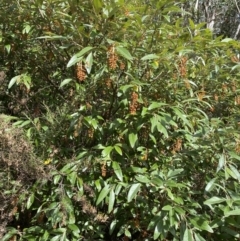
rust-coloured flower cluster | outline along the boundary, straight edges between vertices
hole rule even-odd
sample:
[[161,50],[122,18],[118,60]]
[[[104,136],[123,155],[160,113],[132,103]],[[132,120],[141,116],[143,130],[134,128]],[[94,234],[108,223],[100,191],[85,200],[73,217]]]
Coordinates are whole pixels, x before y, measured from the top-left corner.
[[181,77],[185,78],[187,74],[187,57],[182,57],[179,62],[178,64],[180,75]]
[[86,71],[83,65],[82,61],[78,63],[77,66],[77,79],[81,82],[83,82],[86,78],[87,74],[86,76]]
[[136,115],[136,111],[138,106],[138,95],[134,90],[131,95],[131,99],[129,108],[130,112],[130,114],[134,115],[135,113]]
[[183,141],[182,139],[178,138],[175,142],[172,147],[172,153],[175,154],[175,153],[180,151],[182,149],[182,145]]
[[240,140],[238,140],[240,139],[236,140],[235,150],[237,154],[238,153],[239,155],[240,151]]
[[117,66],[117,63],[118,57],[116,53],[115,45],[111,45],[108,49],[108,65],[110,69],[115,70]]

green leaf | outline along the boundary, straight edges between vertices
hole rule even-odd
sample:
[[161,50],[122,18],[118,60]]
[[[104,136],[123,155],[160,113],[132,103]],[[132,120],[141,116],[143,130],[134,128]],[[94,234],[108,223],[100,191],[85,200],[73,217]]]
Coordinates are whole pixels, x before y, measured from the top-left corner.
[[20,81],[22,76],[23,75],[20,75],[13,77],[10,81],[8,85],[8,89],[10,89],[15,83]]
[[104,148],[102,152],[102,156],[104,157],[109,156],[114,147],[110,146],[108,146]]
[[49,239],[49,235],[50,235],[48,231],[46,230],[44,233],[43,237],[39,240],[42,241],[48,241]]
[[135,178],[137,181],[144,183],[150,183],[150,181],[146,176],[142,175],[136,175]]
[[113,188],[112,188],[110,192],[109,199],[108,209],[108,213],[111,213],[112,212],[115,200],[115,194]]
[[181,215],[185,215],[185,211],[180,207],[179,206],[175,206],[174,209],[175,211]]
[[203,219],[205,218],[199,217],[195,217],[192,219],[190,219],[190,221],[194,227],[200,229],[200,230],[204,230],[208,232],[213,233],[213,230],[212,229],[208,224],[207,220]]
[[2,237],[1,241],[9,241],[13,236],[19,232],[17,229],[10,227],[7,228],[7,233]]
[[231,38],[226,38],[221,41],[222,42],[226,42],[226,43],[231,41],[235,41]]
[[9,44],[4,46],[7,51],[8,55],[10,53],[11,49],[11,45]]
[[60,87],[62,87],[67,84],[71,82],[73,79],[69,78],[64,80],[63,80],[60,85]]
[[235,229],[234,231],[232,226],[231,229],[229,226],[229,228],[225,226],[224,225],[221,229],[221,232],[227,233],[228,234],[236,238],[233,240],[239,240],[240,236],[238,229],[237,227],[235,232]]
[[73,65],[78,62],[82,59],[81,57],[86,53],[93,49],[93,47],[85,47],[85,48],[81,50],[81,51],[76,54],[72,56],[67,65],[67,68],[71,67]]
[[68,228],[74,232],[75,232],[79,233],[80,231],[80,230],[77,225],[73,224],[69,224],[68,227]]
[[230,175],[234,177],[232,178],[238,179],[236,180],[240,180],[240,174],[236,168],[237,167],[232,166],[234,165],[229,164],[229,166],[231,170],[234,175]]
[[113,161],[112,164],[112,166],[114,170],[114,172],[120,181],[123,181],[123,177],[121,168],[118,162]]
[[90,74],[92,68],[93,62],[93,56],[92,52],[90,52],[86,59],[85,64],[85,69],[86,69],[88,74]]
[[106,197],[110,190],[109,186],[105,186],[101,191],[98,197],[96,204],[97,205]]
[[93,0],[93,4],[96,11],[98,12],[102,9],[103,5],[102,1],[100,0]]
[[172,210],[172,206],[168,205],[165,206],[161,209],[167,211],[168,211]]
[[110,226],[109,231],[110,236],[112,234],[115,228],[118,221],[115,219],[111,222]]
[[114,147],[118,154],[122,156],[122,150],[119,146],[115,145]]
[[218,163],[217,172],[218,172],[224,167],[225,163],[225,156],[223,153],[220,158]]
[[171,200],[174,200],[174,197],[170,189],[166,188],[168,196]]
[[212,189],[213,191],[213,189],[215,186],[215,184],[214,184],[217,178],[213,178],[213,179],[209,181],[209,182],[205,188],[205,191],[210,192]]
[[34,196],[35,198],[34,193],[32,193],[28,199],[27,202],[27,209],[29,209],[32,205],[34,201]]
[[195,25],[193,21],[189,18],[189,23],[192,30],[196,29],[195,28]]
[[156,225],[154,230],[154,234],[153,238],[154,240],[158,239],[160,235],[163,231],[163,221],[161,220],[159,220]]
[[191,231],[192,230],[190,230],[187,228],[186,228],[184,233],[183,240],[181,241],[194,241],[193,238]]
[[62,235],[57,235],[53,237],[50,241],[59,241]]
[[159,187],[163,187],[163,181],[158,177],[153,177],[153,179],[151,179],[151,182],[155,185]]
[[195,241],[207,241],[198,233],[194,233]]
[[68,215],[68,224],[74,224],[76,220],[75,221],[74,208],[71,200],[66,194],[64,197],[63,195],[62,201],[63,202],[61,202]]
[[221,203],[226,201],[226,199],[225,198],[213,197],[209,199],[204,202],[205,205],[209,205]]
[[129,190],[127,200],[129,202],[131,202],[133,198],[135,198],[136,195],[140,189],[141,185],[140,183],[135,183],[137,184],[133,184]]
[[136,142],[138,138],[138,135],[133,133],[129,134],[128,138],[129,136],[129,142],[131,147],[134,148]]
[[132,59],[133,61],[133,58],[130,53],[127,49],[123,47],[117,46],[116,48],[117,52],[121,55],[126,59],[131,61]]
[[156,109],[157,108],[161,108],[162,106],[166,106],[167,104],[159,102],[152,102],[148,108],[148,110]]
[[124,233],[126,237],[131,238],[131,234],[128,229],[125,229]]
[[158,59],[159,59],[159,56],[155,54],[149,54],[145,56],[140,59],[144,61],[145,60]]
[[31,26],[27,24],[24,26],[24,28],[22,32],[23,34],[26,33],[28,34],[30,32],[31,28]]
[[76,180],[77,176],[77,172],[75,171],[72,172],[67,175],[67,178],[74,187]]
[[180,169],[170,170],[167,175],[168,178],[171,178],[176,176],[185,170],[182,168]]
[[237,210],[232,210],[225,213],[224,214],[225,217],[231,216],[235,216],[238,215],[236,216],[240,215],[240,209],[235,209]]
[[23,127],[31,123],[31,120],[25,120],[27,121],[23,121],[18,127]]

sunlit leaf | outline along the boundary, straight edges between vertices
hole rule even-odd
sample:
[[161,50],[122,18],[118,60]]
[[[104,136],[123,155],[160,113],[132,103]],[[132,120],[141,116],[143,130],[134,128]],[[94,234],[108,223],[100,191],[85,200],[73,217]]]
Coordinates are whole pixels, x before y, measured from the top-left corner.
[[123,47],[117,46],[116,48],[117,52],[121,55],[126,59],[131,61],[132,59],[133,61],[133,58],[129,51],[125,48]]
[[83,48],[81,51],[76,54],[72,56],[67,65],[67,68],[70,67],[81,60],[83,55],[93,49],[93,47],[88,47],[90,46]]
[[138,183],[131,185],[131,186],[128,193],[127,200],[129,202],[131,202],[133,198],[135,198],[141,187],[141,184],[139,183]]
[[120,181],[123,181],[123,177],[122,170],[118,162],[114,161],[112,162],[112,166],[114,170],[114,172]]
[[19,75],[14,77],[10,80],[8,87],[9,90],[17,81],[17,84],[20,80],[22,76],[23,75]]
[[134,148],[138,138],[138,135],[133,133],[130,133],[128,137],[129,138],[129,142],[131,147]]
[[101,191],[98,197],[96,204],[97,206],[102,200],[103,202],[103,200],[108,194],[110,190],[109,186],[105,186]]
[[109,197],[108,212],[109,213],[111,213],[113,209],[115,200],[115,194],[113,189],[111,189]]
[[60,87],[62,87],[67,84],[71,82],[73,79],[69,78],[64,80],[63,80],[60,85]]

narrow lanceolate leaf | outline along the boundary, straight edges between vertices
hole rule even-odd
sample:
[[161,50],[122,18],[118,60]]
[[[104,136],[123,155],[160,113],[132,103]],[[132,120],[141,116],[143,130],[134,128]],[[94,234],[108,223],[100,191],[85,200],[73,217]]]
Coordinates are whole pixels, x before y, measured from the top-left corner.
[[145,60],[157,59],[160,57],[158,55],[154,54],[149,54],[145,56],[140,59],[144,61]]
[[113,149],[113,147],[112,146],[108,146],[104,148],[102,152],[102,156],[105,157],[109,155],[110,155],[110,154]]
[[183,240],[184,241],[193,241],[193,239],[192,235],[191,230],[190,231],[187,227],[184,233]]
[[224,166],[225,164],[225,156],[223,153],[219,159],[217,170],[218,173]]
[[128,193],[127,201],[130,202],[131,202],[133,198],[135,198],[137,194],[140,189],[141,185],[140,183],[135,183],[137,184],[133,184],[130,189]]
[[232,175],[231,176],[236,179],[239,180],[240,180],[240,174],[238,170],[236,169],[237,168],[232,165],[230,163],[229,166],[232,172]]
[[203,219],[205,218],[200,217],[196,217],[192,219],[190,219],[190,221],[194,227],[194,228],[198,228],[198,229],[207,231],[208,232],[213,233],[213,231],[211,227],[209,225],[207,221],[208,220]]
[[92,68],[93,62],[93,56],[92,52],[90,53],[89,54],[86,59],[85,64],[85,68],[88,74],[90,74]]
[[129,135],[129,142],[131,147],[134,148],[136,142],[138,138],[137,134],[132,133],[130,134]]
[[92,49],[94,48],[92,47],[85,47],[85,48],[81,50],[81,51],[76,54],[72,56],[67,65],[67,68],[70,67],[81,60],[81,58],[84,54],[88,52]]
[[123,177],[121,168],[118,162],[114,161],[112,162],[112,166],[114,170],[114,172],[120,181],[123,181]]
[[142,175],[136,175],[135,178],[137,181],[144,183],[150,183],[150,181],[146,176]]
[[103,5],[103,4],[102,0],[93,0],[93,4],[95,9],[97,12],[101,10]]
[[221,203],[226,201],[226,199],[225,198],[213,197],[209,199],[204,202],[205,205],[209,205]]
[[216,178],[213,178],[207,185],[205,188],[205,192],[206,191],[210,192],[215,186],[215,184],[214,184],[216,180]]
[[148,110],[156,109],[157,108],[161,108],[162,106],[166,106],[167,104],[159,102],[152,102],[148,108]]
[[63,80],[60,85],[60,87],[62,87],[67,84],[71,82],[73,80],[70,78]]
[[109,186],[105,186],[101,191],[99,195],[96,203],[97,205],[106,197],[110,190]]
[[237,210],[232,210],[225,213],[224,216],[226,217],[231,216],[235,216],[235,215],[239,216],[240,214],[240,209],[235,209]]
[[28,198],[27,203],[27,209],[29,209],[32,205],[34,201],[34,194],[30,194],[32,195]]
[[126,59],[131,61],[133,58],[130,53],[126,48],[118,46],[119,47],[116,47],[117,52]]
[[195,232],[194,234],[195,240],[196,241],[206,241],[200,234]]
[[122,156],[122,151],[121,147],[120,147],[116,145],[114,147],[118,154]]
[[1,241],[5,241],[14,240],[16,239],[11,239],[14,235],[19,233],[19,230],[11,227],[12,228],[8,228],[7,232],[4,236],[4,237],[1,238]]
[[113,189],[111,189],[109,197],[108,212],[109,213],[111,213],[112,212],[115,200],[115,194]]
[[154,235],[153,239],[156,240],[158,239],[160,235],[163,231],[163,222],[161,218],[156,225],[155,229],[154,230]]
[[20,75],[13,77],[10,81],[8,87],[9,90],[15,83],[20,81],[22,75]]

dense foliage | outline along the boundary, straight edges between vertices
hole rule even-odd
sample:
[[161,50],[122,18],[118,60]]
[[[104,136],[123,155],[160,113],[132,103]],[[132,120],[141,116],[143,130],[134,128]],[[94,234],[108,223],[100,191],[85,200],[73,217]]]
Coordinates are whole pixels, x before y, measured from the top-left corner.
[[[155,1],[94,0],[90,1],[66,0],[28,0],[16,1],[2,0],[3,13],[0,18],[0,65],[6,76],[1,78],[0,99],[8,114],[16,118],[5,118],[8,123],[0,122],[0,130],[7,129],[7,133],[0,131],[1,136],[6,134],[5,141],[0,141],[1,153],[13,151],[19,146],[16,141],[9,143],[9,138],[15,140],[16,129],[9,131],[9,125],[21,128],[19,136],[30,154],[18,159],[18,166],[0,156],[0,173],[4,178],[8,172],[8,185],[0,184],[0,199],[9,204],[0,210],[8,218],[1,227],[2,240],[52,240],[187,240],[191,241],[216,240],[238,240],[240,227],[239,164],[240,159],[239,110],[240,105],[239,84],[239,42],[219,36],[214,38],[212,32],[202,23],[196,24],[190,13],[183,10],[181,2],[165,0]],[[28,141],[21,135],[24,130]],[[32,165],[34,157],[38,167]],[[26,177],[26,170],[33,172]]]

